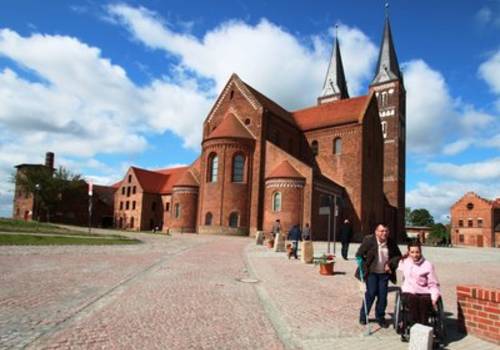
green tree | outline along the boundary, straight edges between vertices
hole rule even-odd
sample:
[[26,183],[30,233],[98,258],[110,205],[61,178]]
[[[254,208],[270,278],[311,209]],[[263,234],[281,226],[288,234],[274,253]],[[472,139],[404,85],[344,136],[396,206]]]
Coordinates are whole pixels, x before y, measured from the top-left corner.
[[439,244],[444,244],[448,242],[449,240],[449,229],[444,225],[440,223],[439,223],[431,225],[431,230],[429,235],[429,239],[432,243]]
[[17,185],[17,189],[33,195],[38,206],[38,220],[40,215],[40,210],[44,210],[47,216],[47,221],[50,221],[50,216],[57,206],[61,204],[63,195],[70,195],[85,188],[85,183],[79,174],[75,174],[61,166],[55,171],[44,166],[30,167],[17,172],[11,179]]
[[412,224],[410,219],[411,209],[410,207],[406,207],[405,210],[405,226],[411,226]]
[[434,219],[427,209],[419,208],[421,209],[416,209],[412,211],[411,212],[409,216],[410,221],[412,225],[417,226],[430,226],[434,224]]

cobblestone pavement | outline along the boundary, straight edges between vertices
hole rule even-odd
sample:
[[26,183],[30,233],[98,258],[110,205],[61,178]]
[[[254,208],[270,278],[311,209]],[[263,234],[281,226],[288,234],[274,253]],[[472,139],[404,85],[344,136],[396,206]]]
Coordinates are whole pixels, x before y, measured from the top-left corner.
[[[357,324],[362,298],[358,282],[354,278],[355,262],[353,257],[358,245],[352,243],[349,254],[352,260],[337,259],[334,276],[320,276],[318,266],[304,264],[297,260],[287,260],[284,253],[275,253],[262,246],[248,245],[246,250],[251,273],[261,281],[258,287],[259,295],[270,304],[268,313],[291,347],[311,349],[407,349],[409,344],[401,343],[393,328],[380,329],[375,323],[371,323],[371,336],[365,336],[366,328]],[[471,283],[498,287],[500,270],[500,251],[493,249],[441,248],[432,248],[424,247],[424,255],[435,264],[442,287],[450,341],[447,349],[498,349],[499,347],[471,336],[465,336],[455,331],[456,313],[455,285],[463,283]],[[328,249],[326,243],[314,242],[315,256],[320,255]],[[391,319],[394,305],[394,293],[390,293],[386,319]]]
[[[112,246],[0,247],[0,349],[284,349],[355,349],[359,348],[382,349],[406,349],[407,345],[400,342],[392,329],[382,329],[372,326],[372,336],[363,336],[365,329],[356,323],[361,297],[357,283],[353,277],[354,262],[340,260],[335,266],[336,276],[320,276],[317,267],[286,259],[284,253],[275,253],[247,238],[179,234],[172,237],[138,233],[132,235],[142,240],[144,244],[125,246]],[[499,284],[500,250],[426,248],[425,255],[434,262],[443,287],[445,306],[451,320],[456,318],[455,284],[460,283]],[[450,349],[493,349],[498,347],[470,336],[465,337],[451,331]],[[316,256],[326,250],[326,243],[315,243]],[[352,245],[351,256],[357,247]],[[392,310],[392,297],[388,310]],[[454,328],[450,320],[450,331]]]

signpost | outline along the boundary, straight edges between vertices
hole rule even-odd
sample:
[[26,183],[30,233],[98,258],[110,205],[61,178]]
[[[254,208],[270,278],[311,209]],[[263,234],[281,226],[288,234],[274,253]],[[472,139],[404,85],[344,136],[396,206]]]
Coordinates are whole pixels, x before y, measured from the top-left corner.
[[91,232],[92,212],[92,205],[93,187],[93,183],[90,181],[88,184],[88,207],[88,229],[89,235]]

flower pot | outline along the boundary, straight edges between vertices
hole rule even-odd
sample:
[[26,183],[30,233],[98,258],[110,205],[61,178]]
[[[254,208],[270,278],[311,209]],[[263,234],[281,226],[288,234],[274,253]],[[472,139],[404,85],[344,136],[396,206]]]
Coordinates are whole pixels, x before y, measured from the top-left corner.
[[324,263],[320,263],[320,274],[323,275],[333,275],[334,262],[332,261],[333,262]]
[[274,240],[267,240],[267,241],[266,243],[268,248],[272,249],[274,245]]

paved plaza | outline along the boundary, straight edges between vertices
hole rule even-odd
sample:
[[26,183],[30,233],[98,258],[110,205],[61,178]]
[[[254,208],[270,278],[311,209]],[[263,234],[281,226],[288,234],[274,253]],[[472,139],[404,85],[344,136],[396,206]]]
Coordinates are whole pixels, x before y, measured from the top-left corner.
[[[128,235],[144,240],[143,244],[124,246],[66,246],[46,247],[0,246],[0,349],[314,349],[407,349],[408,345],[400,342],[392,327],[382,330],[372,322],[372,335],[364,336],[365,328],[357,324],[361,296],[358,283],[353,277],[355,262],[337,259],[335,276],[319,276],[318,267],[287,259],[284,253],[275,253],[248,238],[181,234],[170,236],[137,233]],[[456,308],[455,285],[469,283],[498,287],[500,259],[500,250],[465,248],[426,248],[423,254],[434,263],[442,285],[450,335],[449,349],[498,349],[496,345],[455,332]],[[315,242],[315,256],[327,250],[327,243]],[[387,318],[391,316],[394,297],[390,294]],[[351,245],[350,257],[354,255],[357,245]]]

